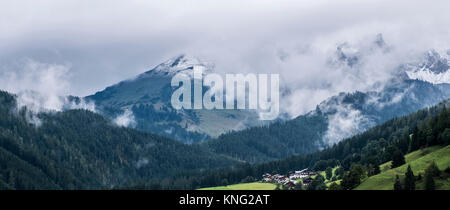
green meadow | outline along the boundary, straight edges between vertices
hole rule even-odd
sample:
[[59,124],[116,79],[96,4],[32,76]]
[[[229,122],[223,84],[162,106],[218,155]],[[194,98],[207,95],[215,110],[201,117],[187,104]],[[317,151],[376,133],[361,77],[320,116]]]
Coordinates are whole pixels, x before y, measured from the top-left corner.
[[276,185],[271,183],[253,182],[251,183],[247,183],[235,184],[231,185],[214,187],[203,188],[197,189],[200,190],[274,190],[276,187]]
[[[421,175],[423,179],[416,182],[416,189],[424,189],[424,173],[427,166],[434,161],[437,165],[440,170],[444,170],[450,166],[450,144],[449,146],[443,147],[436,146],[427,148],[410,153],[404,156],[407,163],[399,167],[392,169],[390,167],[390,162],[381,165],[382,172],[379,174],[365,179],[359,186],[354,189],[359,190],[393,190],[393,186],[395,182],[396,175],[399,175],[400,179],[404,179],[405,175],[408,165],[411,165],[411,169],[412,169],[415,176]],[[441,177],[439,178],[435,178],[436,185],[436,189],[450,189],[450,177]]]
[[[416,178],[420,174],[423,179],[416,182],[416,189],[420,190],[424,188],[424,176],[426,167],[434,161],[440,170],[444,170],[448,167],[450,167],[450,145],[445,147],[435,146],[415,151],[404,156],[407,163],[397,168],[391,169],[391,161],[380,165],[381,173],[364,179],[359,186],[354,189],[357,190],[393,190],[396,174],[403,180],[408,166],[410,164]],[[245,183],[222,186],[203,188],[198,190],[274,190],[277,186],[271,183],[253,182],[251,183]],[[436,189],[446,190],[450,190],[450,177],[444,177],[435,178]],[[327,179],[324,183],[328,186],[335,181],[338,185],[341,180],[332,181]],[[325,178],[325,172],[322,171],[321,173]],[[333,168],[334,173],[337,167]]]

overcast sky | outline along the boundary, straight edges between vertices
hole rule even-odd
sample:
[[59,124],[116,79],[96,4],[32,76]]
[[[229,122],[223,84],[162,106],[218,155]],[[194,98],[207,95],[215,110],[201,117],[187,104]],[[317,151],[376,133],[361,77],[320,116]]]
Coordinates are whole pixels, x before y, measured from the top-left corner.
[[[329,91],[317,87],[310,82],[319,82],[323,76],[329,81],[319,69],[325,53],[334,49],[338,43],[344,42],[359,43],[369,40],[377,34],[382,33],[387,43],[399,49],[398,54],[430,48],[442,50],[449,49],[450,21],[450,2],[445,0],[423,1],[400,0],[392,1],[375,0],[371,1],[352,0],[328,1],[316,0],[312,1],[234,0],[213,1],[207,0],[187,1],[183,0],[119,1],[108,0],[100,1],[79,0],[51,1],[29,0],[31,1],[3,0],[0,4],[0,70],[4,78],[12,72],[17,78],[30,60],[35,63],[64,66],[65,89],[62,93],[83,96],[91,94],[119,81],[133,77],[176,55],[186,53],[214,63],[217,71],[228,72],[280,72],[287,83],[308,84],[299,88],[303,91],[298,97],[307,99],[312,104],[299,108],[298,113],[303,112],[337,91],[345,91],[361,88],[358,84],[346,86],[342,84],[332,86],[337,90]],[[311,88],[316,91],[307,93]],[[279,60],[288,57],[283,61]]]

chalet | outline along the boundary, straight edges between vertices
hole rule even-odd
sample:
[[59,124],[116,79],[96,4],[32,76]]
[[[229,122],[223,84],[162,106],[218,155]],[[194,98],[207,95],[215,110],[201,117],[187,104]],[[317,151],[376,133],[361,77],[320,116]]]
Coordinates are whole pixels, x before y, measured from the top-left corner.
[[[294,189],[295,185],[298,184],[308,185],[313,181],[312,176],[313,176],[319,173],[315,172],[313,172],[307,168],[299,171],[292,171],[288,173],[288,176],[281,175],[279,174],[272,175],[268,173],[263,174],[262,177],[262,181],[264,182],[268,182],[281,184],[289,189]],[[303,180],[299,183],[298,181],[299,179]]]
[[273,176],[267,173],[262,176],[262,181],[267,182],[272,182],[273,180]]
[[296,184],[294,182],[290,181],[286,183],[285,186],[287,186],[290,190],[291,188],[291,190],[295,188]]
[[292,172],[289,173],[289,178],[292,180],[302,179],[307,177],[312,176],[317,174],[317,172],[310,171],[308,168],[298,171]]

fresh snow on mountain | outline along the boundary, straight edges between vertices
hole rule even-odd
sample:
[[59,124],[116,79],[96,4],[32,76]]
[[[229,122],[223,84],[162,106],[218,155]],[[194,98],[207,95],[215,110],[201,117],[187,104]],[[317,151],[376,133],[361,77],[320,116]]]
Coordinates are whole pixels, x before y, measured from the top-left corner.
[[437,74],[428,69],[422,69],[418,71],[407,71],[406,73],[410,79],[416,79],[429,82],[433,84],[439,84],[446,83],[450,83],[450,71],[448,71],[441,73]]
[[[187,143],[202,141],[209,138],[214,138],[231,131],[236,131],[269,123],[260,121],[256,112],[248,110],[175,110],[170,103],[170,98],[174,89],[170,84],[172,77],[178,73],[185,73],[191,77],[194,69],[201,68],[205,74],[214,72],[214,65],[189,55],[180,55],[166,61],[130,80],[126,80],[87,97],[87,101],[94,101],[100,112],[114,119],[123,116],[128,116],[136,129],[166,136]],[[449,88],[450,82],[448,55],[442,55],[433,50],[429,50],[416,60],[406,62],[402,65],[393,67],[398,75],[391,81],[385,81],[388,85],[382,90],[375,89],[381,91],[355,95],[364,98],[365,102],[346,103],[337,101],[335,105],[323,103],[318,106],[329,124],[321,140],[332,144],[400,114],[407,114],[421,108],[432,105],[442,99],[447,98],[450,94]],[[385,42],[381,34],[378,34],[375,39],[355,45],[347,42],[337,45],[335,53],[330,56],[328,63],[332,68],[364,79],[370,75],[362,74],[361,70],[371,56],[388,55],[393,48]],[[340,98],[347,100],[352,97],[344,97],[345,93]],[[287,113],[281,113],[283,117]],[[374,82],[374,86],[379,84]]]
[[189,76],[192,76],[192,72],[195,68],[202,69],[204,73],[212,72],[214,65],[211,63],[202,61],[195,57],[186,55],[181,55],[168,60],[160,64],[153,69],[139,76],[169,76],[171,77],[179,73],[185,73]]
[[450,83],[450,70],[449,72],[450,64],[449,59],[445,57],[440,55],[439,53],[434,50],[429,50],[423,57],[419,62],[412,63],[404,65],[405,71],[409,79],[416,79],[429,82],[435,84]]
[[193,74],[193,70],[198,68],[203,70],[203,74],[207,74],[214,71],[214,65],[191,56],[185,55],[180,55],[158,65],[152,69],[143,73],[132,79],[126,80],[86,97],[87,101],[94,101],[96,106],[101,113],[113,119],[122,119],[121,121],[134,123],[125,123],[139,130],[154,133],[175,139],[185,143],[191,143],[201,141],[211,137],[216,137],[224,133],[232,131],[239,130],[254,126],[260,126],[266,124],[266,122],[259,120],[258,113],[252,110],[209,110],[203,109],[187,110],[183,109],[179,110],[174,109],[171,104],[171,96],[175,88],[171,86],[171,80],[174,75],[178,73],[184,73],[192,78]]

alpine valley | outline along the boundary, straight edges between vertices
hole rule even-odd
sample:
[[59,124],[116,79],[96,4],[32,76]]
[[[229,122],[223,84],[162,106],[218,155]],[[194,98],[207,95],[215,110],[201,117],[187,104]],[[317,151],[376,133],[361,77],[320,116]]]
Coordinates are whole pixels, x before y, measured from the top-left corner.
[[[349,174],[358,170],[370,173],[374,167],[392,160],[385,151],[400,151],[402,156],[432,146],[445,150],[448,143],[449,115],[445,108],[450,97],[450,67],[449,54],[430,49],[419,57],[395,67],[393,76],[382,83],[376,83],[370,91],[343,92],[328,98],[307,113],[297,116],[284,113],[274,121],[260,121],[256,110],[176,110],[170,105],[171,96],[174,89],[170,84],[173,76],[181,72],[191,75],[194,68],[201,67],[206,73],[215,71],[214,65],[188,55],[177,56],[131,79],[125,80],[86,97],[68,96],[65,101],[76,104],[86,102],[95,104],[95,112],[67,107],[60,111],[44,111],[36,113],[28,107],[19,105],[20,94],[0,91],[0,189],[104,189],[127,188],[162,189],[193,189],[259,180],[263,173],[286,173],[296,169],[311,168],[320,173],[330,166],[335,170],[340,166]],[[390,48],[379,34],[370,44],[370,48],[360,49],[347,43],[338,44],[328,64],[332,68],[358,71],[366,56],[373,56],[373,52],[390,53]],[[344,189],[353,189],[361,183],[350,183],[343,174],[342,180]],[[291,93],[289,87],[281,86],[285,95]],[[446,184],[446,172],[438,180]],[[441,164],[439,169],[443,171],[446,163]],[[369,149],[368,144],[376,145]],[[35,124],[31,119],[40,121]]]

